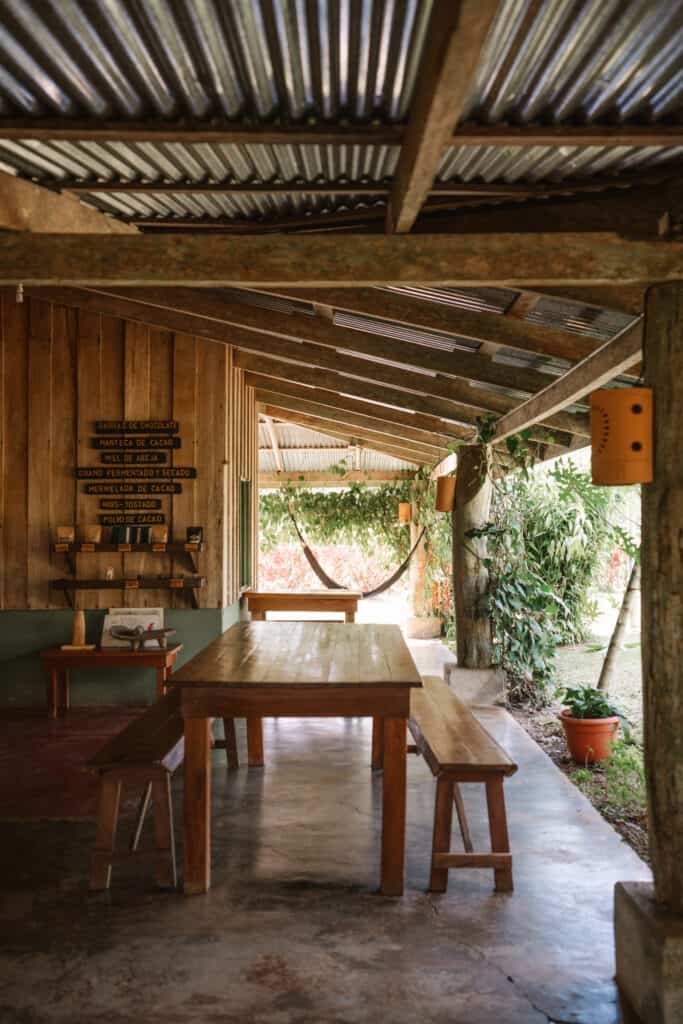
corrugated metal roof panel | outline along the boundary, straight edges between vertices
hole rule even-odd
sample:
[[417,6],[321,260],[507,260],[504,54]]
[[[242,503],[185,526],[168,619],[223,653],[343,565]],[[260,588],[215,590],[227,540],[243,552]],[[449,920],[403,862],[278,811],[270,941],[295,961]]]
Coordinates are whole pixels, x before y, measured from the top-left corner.
[[547,0],[539,4],[534,0],[504,0],[492,26],[463,111],[462,120],[530,122],[541,120],[556,122],[636,119],[650,121],[683,113],[683,5],[669,0]]
[[443,182],[471,182],[481,180],[488,183],[500,181],[508,183],[523,182],[560,182],[574,179],[587,180],[596,175],[617,175],[638,169],[648,169],[665,164],[677,165],[683,157],[683,146],[670,147],[656,146],[627,147],[581,146],[529,146],[476,145],[446,147],[436,180]]
[[393,122],[404,119],[412,95],[432,0],[319,0],[313,4],[298,0],[272,4],[266,0],[144,0],[4,0],[0,39],[0,88],[5,110],[17,115],[110,118],[236,118],[302,121],[347,118]]

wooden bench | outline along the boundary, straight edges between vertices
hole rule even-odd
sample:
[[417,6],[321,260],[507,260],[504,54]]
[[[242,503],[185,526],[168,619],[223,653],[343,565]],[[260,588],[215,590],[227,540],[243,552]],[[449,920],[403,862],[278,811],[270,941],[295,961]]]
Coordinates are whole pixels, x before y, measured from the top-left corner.
[[[448,871],[453,868],[493,868],[496,891],[511,891],[513,887],[512,868],[503,787],[504,778],[514,773],[518,768],[478,721],[470,709],[452,693],[444,680],[428,676],[423,678],[423,690],[412,690],[409,726],[418,752],[422,754],[437,780],[430,882],[430,891],[439,892],[447,891]],[[474,852],[460,789],[460,783],[477,782],[485,784],[491,844],[491,852]],[[455,805],[465,852],[451,854],[452,811]]]
[[336,612],[343,613],[345,622],[354,623],[358,604],[363,595],[359,592],[342,589],[302,591],[246,591],[244,595],[253,622],[265,620],[269,611],[314,612]]
[[[171,793],[171,777],[184,758],[184,721],[179,712],[180,690],[172,690],[144,712],[113,738],[88,762],[88,768],[100,775],[100,784],[96,838],[91,861],[90,890],[109,889],[113,864],[133,858],[154,862],[156,882],[162,887],[175,887],[177,883]],[[143,789],[128,850],[116,850],[116,839],[122,788],[126,783]],[[225,740],[214,740],[214,746],[225,749],[229,768],[236,768],[238,764],[234,719],[228,718],[224,720]],[[140,851],[138,847],[150,800],[152,805],[155,845],[153,850]]]

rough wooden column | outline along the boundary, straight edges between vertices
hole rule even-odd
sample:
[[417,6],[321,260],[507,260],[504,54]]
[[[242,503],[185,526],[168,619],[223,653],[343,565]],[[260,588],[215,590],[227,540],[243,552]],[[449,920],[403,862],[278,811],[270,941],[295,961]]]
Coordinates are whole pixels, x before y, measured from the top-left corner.
[[[408,638],[421,639],[432,638],[439,635],[441,626],[439,618],[431,615],[431,605],[426,588],[426,577],[428,562],[428,543],[426,535],[416,549],[410,562],[409,576],[410,614],[406,624]],[[411,490],[412,504],[412,520],[410,526],[410,548],[414,547],[422,531],[422,525],[416,521],[419,505],[425,498],[429,482],[422,478],[414,480]]]
[[649,840],[654,883],[623,881],[615,886],[616,975],[624,1022],[678,1024],[683,1018],[683,657],[683,454],[683,282],[651,286],[646,295],[644,335],[645,383],[654,388],[654,481],[642,487],[642,647],[645,759],[649,818]]
[[650,826],[650,846],[657,901],[683,914],[683,487],[683,282],[654,286],[647,292],[644,349],[646,383],[654,388],[655,482],[643,487],[642,518],[642,565],[644,724],[645,750]]
[[455,505],[453,516],[453,565],[457,650],[457,659],[459,667],[476,669],[489,668],[492,663],[492,638],[490,618],[485,608],[485,599],[488,588],[488,572],[482,563],[486,550],[486,540],[468,537],[468,532],[485,524],[489,518],[492,488],[489,470],[490,461],[488,448],[484,445],[466,445],[458,450]]

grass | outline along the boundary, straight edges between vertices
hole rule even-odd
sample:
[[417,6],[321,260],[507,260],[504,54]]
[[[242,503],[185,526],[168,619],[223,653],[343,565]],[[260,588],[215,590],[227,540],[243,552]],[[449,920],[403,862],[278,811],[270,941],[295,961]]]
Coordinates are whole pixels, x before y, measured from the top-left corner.
[[584,793],[609,822],[619,830],[643,858],[647,860],[647,813],[643,749],[636,743],[622,740],[615,743],[611,756],[607,761],[590,766],[570,768],[567,773],[572,780]]

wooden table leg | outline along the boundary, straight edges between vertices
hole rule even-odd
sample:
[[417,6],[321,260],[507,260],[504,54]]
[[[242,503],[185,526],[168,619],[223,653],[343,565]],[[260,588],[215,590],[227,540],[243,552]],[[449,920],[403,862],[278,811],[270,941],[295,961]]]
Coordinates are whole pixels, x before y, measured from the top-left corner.
[[403,894],[404,884],[406,797],[407,755],[406,718],[386,717],[384,721],[384,757],[382,823],[381,884],[381,892],[387,896],[398,896]]
[[247,727],[248,766],[252,767],[262,767],[264,762],[263,727],[261,717],[248,716],[246,721]]
[[61,701],[63,712],[70,710],[70,685],[69,670],[65,667],[62,671],[61,688]]
[[355,623],[355,611],[349,610],[345,612],[345,623]]
[[210,801],[211,795],[211,767],[210,763],[211,741],[210,719],[206,718],[185,719],[184,735],[185,739],[183,812],[184,830],[183,850],[184,866],[184,893],[196,894],[208,891],[210,887],[211,841],[210,833],[211,817]]
[[156,697],[157,703],[164,696],[165,692],[166,673],[164,667],[157,667],[156,672]]
[[47,713],[49,718],[57,719],[58,710],[59,673],[57,669],[53,667],[49,669],[48,674],[46,690]]
[[372,733],[372,743],[371,766],[373,770],[382,770],[383,766],[384,728],[383,718],[377,717],[373,718]]

